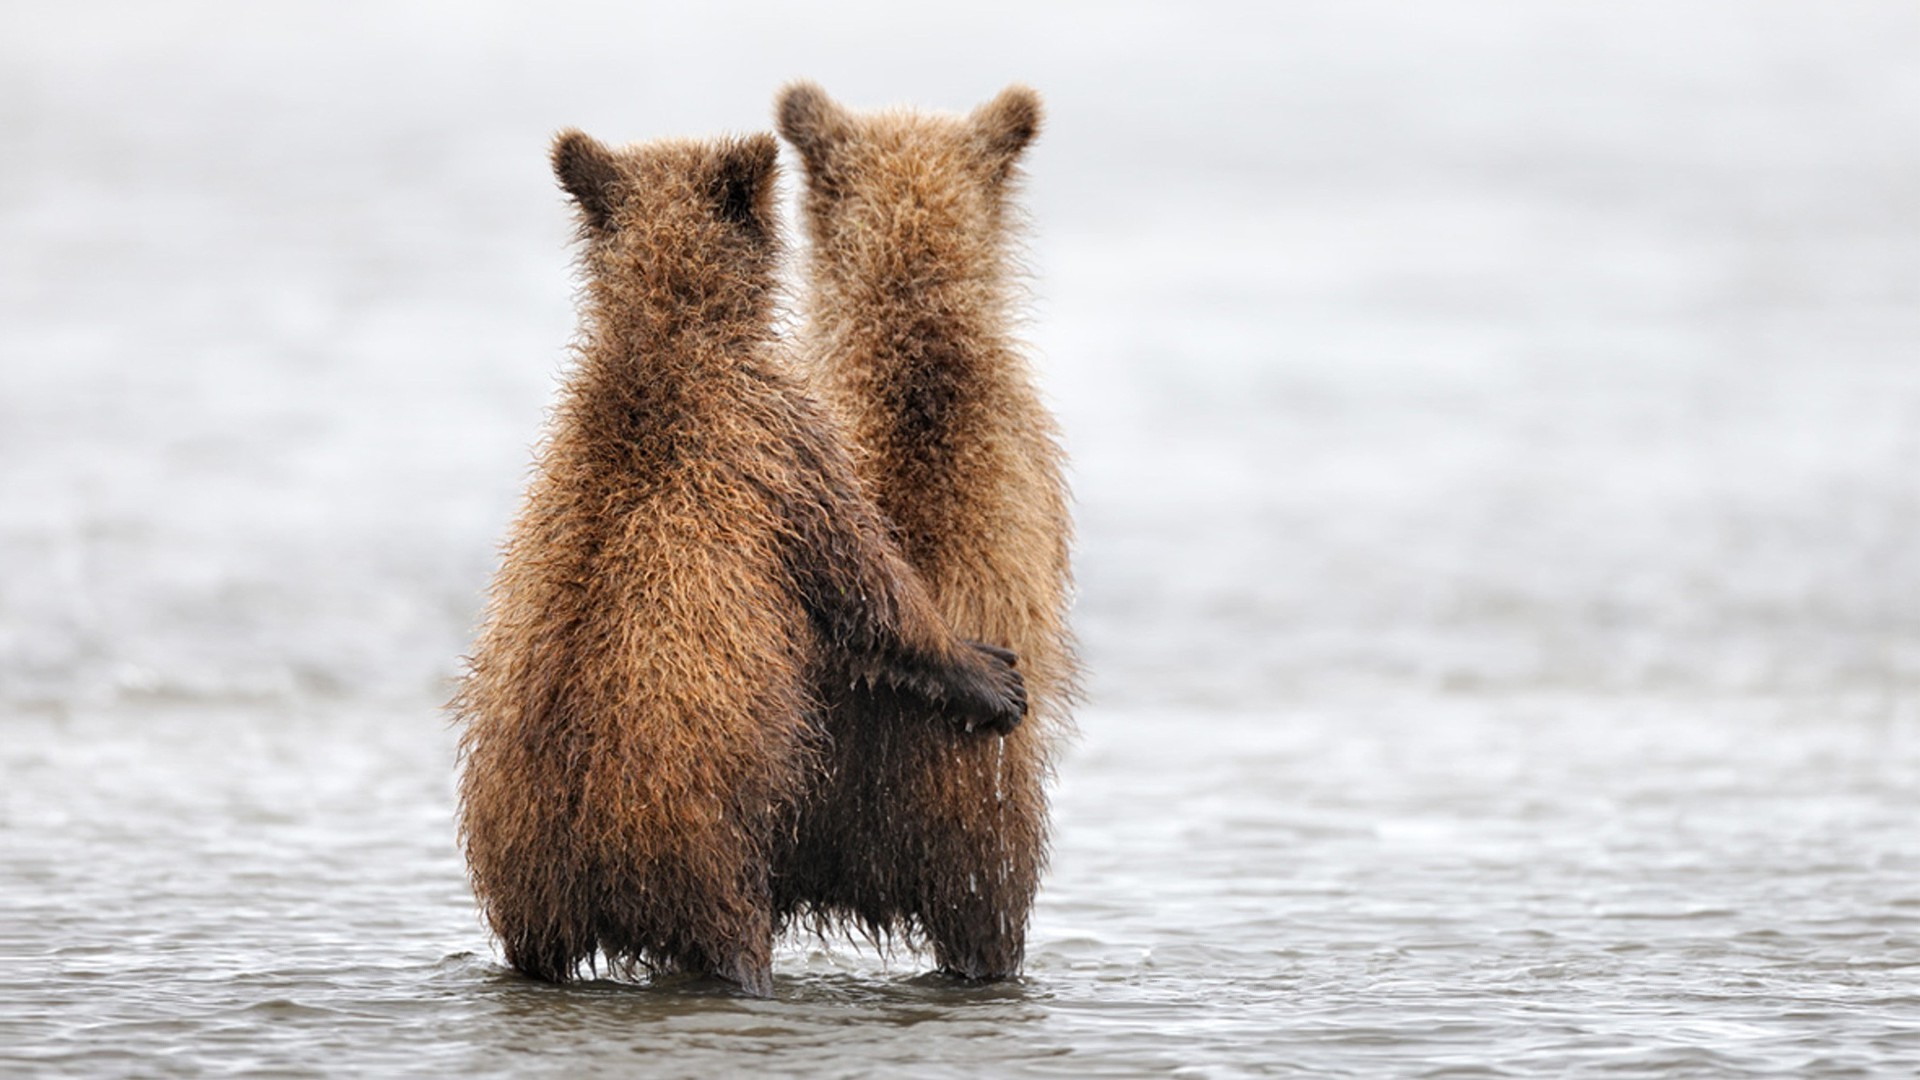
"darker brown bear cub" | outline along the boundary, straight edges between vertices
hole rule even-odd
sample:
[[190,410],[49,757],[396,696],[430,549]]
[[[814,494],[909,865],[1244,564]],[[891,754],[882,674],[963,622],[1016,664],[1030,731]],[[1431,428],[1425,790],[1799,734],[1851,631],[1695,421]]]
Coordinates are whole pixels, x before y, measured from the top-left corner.
[[[1011,976],[1023,963],[1024,935],[1048,845],[1045,779],[1070,720],[1077,668],[1069,625],[1071,529],[1058,433],[1012,330],[1017,281],[1012,252],[1020,158],[1040,126],[1040,99],[1029,89],[1014,86],[964,117],[893,110],[855,114],[801,82],[781,94],[777,122],[806,168],[805,214],[811,241],[805,344],[819,396],[845,425],[865,489],[896,528],[903,549],[958,632],[1016,650],[1034,708],[1029,721],[1003,738],[969,739],[926,725],[918,703],[876,695],[841,702],[835,724],[871,730],[808,813],[866,841],[836,865],[826,851],[817,862],[834,873],[782,887],[830,894],[834,910],[851,912],[871,930],[926,937],[942,969],[975,979]],[[807,827],[802,840],[829,831]]]
[[863,497],[838,435],[781,364],[773,340],[774,273],[781,247],[772,204],[777,144],[769,137],[609,148],[575,131],[556,140],[553,167],[578,206],[584,248],[583,338],[491,592],[488,612],[453,707],[462,723],[461,832],[476,893],[512,967],[543,980],[567,980],[603,959],[616,972],[713,972],[761,996],[771,991],[770,942],[785,913],[776,910],[774,873],[791,858],[798,815],[842,733],[827,730],[823,701],[854,692],[900,697],[937,714],[955,731],[1014,729],[1025,711],[1024,689],[1006,651],[957,639]]

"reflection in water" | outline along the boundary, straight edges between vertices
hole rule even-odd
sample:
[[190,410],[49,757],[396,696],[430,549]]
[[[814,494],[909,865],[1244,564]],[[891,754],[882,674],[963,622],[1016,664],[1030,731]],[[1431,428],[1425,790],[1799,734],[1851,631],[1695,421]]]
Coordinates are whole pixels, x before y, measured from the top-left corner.
[[796,957],[787,956],[773,1001],[744,999],[715,981],[687,977],[659,980],[645,988],[604,981],[556,990],[493,967],[480,972],[473,1025],[486,1033],[475,1066],[482,1069],[499,1068],[492,1055],[529,1054],[612,1065],[635,1054],[671,1053],[676,1068],[723,1067],[744,1057],[770,1069],[813,1067],[830,1071],[838,1065],[952,1058],[982,1067],[1007,1056],[1050,1056],[1066,1050],[1030,1039],[1045,1010],[1030,1002],[1030,987],[965,988],[936,977],[877,976],[871,972],[791,972]]

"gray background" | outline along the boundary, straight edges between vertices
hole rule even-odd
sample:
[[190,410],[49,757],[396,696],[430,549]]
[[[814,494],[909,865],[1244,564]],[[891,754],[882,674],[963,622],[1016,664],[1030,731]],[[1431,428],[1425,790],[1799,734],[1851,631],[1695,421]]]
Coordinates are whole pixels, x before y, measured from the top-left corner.
[[[0,7],[0,722],[2,1062],[59,1072],[623,1069],[740,1066],[848,1074],[875,1067],[1341,1075],[1912,1075],[1920,856],[1911,825],[1920,767],[1920,139],[1920,8],[1906,3],[1465,3],[905,5],[9,4]],[[1049,122],[1028,160],[1035,358],[1074,455],[1089,705],[1060,786],[1060,844],[1025,983],[981,999],[914,979],[915,959],[794,946],[775,1002],[530,987],[499,972],[466,896],[450,834],[451,741],[439,713],[571,337],[569,219],[544,155],[562,125],[614,140],[767,128],[775,88],[803,75],[850,104],[968,108],[1017,79],[1043,92]]]

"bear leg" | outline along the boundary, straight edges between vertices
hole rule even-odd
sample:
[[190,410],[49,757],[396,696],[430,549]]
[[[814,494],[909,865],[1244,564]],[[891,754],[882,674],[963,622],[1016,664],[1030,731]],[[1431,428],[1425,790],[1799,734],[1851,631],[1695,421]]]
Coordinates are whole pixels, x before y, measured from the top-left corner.
[[710,968],[712,973],[736,985],[749,996],[760,998],[770,998],[773,991],[771,964],[771,933],[753,942],[739,943]]
[[996,747],[977,741],[951,743],[933,775],[938,777],[908,814],[924,859],[915,904],[919,922],[939,969],[969,980],[986,981],[1017,976],[1024,960],[1025,933],[1045,858],[1046,808],[1040,773],[1033,758],[1014,746]]
[[995,981],[1020,974],[1037,868],[1020,865],[1022,860],[1012,853],[996,852],[990,855],[979,853],[962,863],[956,862],[932,884],[923,900],[920,920],[939,971],[970,981]]
[[771,902],[765,890],[761,888],[759,897],[733,912],[723,922],[705,927],[690,954],[682,960],[682,968],[716,976],[737,985],[743,992],[753,997],[766,998],[772,995],[771,953],[773,940]]

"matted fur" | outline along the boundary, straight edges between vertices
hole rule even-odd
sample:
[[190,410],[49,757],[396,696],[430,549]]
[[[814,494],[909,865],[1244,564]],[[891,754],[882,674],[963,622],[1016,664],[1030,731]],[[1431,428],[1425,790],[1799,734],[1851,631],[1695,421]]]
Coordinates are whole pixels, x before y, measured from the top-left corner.
[[834,758],[834,782],[804,808],[802,835],[859,836],[841,852],[816,851],[817,872],[781,882],[783,906],[858,919],[871,933],[926,937],[941,968],[971,978],[999,978],[1019,971],[1029,913],[1048,851],[1047,780],[1077,693],[1077,661],[1069,628],[1071,523],[1056,423],[1039,399],[1027,361],[1013,335],[1012,195],[1019,156],[1038,130],[1041,103],[1031,90],[1014,86],[966,117],[897,110],[860,114],[844,110],[813,84],[799,82],[780,94],[777,123],[806,168],[804,210],[811,241],[804,346],[818,394],[846,426],[864,487],[894,525],[903,549],[958,632],[1016,650],[1033,705],[1031,719],[1004,739],[966,740],[923,724],[901,723],[893,710],[914,711],[913,703],[868,696],[839,702],[835,724],[867,730],[857,753]]
[[505,552],[453,711],[463,725],[459,827],[477,897],[512,966],[539,979],[568,980],[603,958],[616,972],[686,970],[719,974],[760,995],[771,991],[772,867],[791,844],[797,805],[820,775],[826,742],[821,700],[858,682],[933,708],[958,728],[1011,728],[1024,712],[1024,693],[1005,653],[957,640],[862,495],[838,435],[782,364],[770,338],[779,237],[771,203],[778,148],[769,135],[707,143],[675,141],[612,149],[574,131],[555,140],[554,169],[579,209],[583,247],[582,337]]

